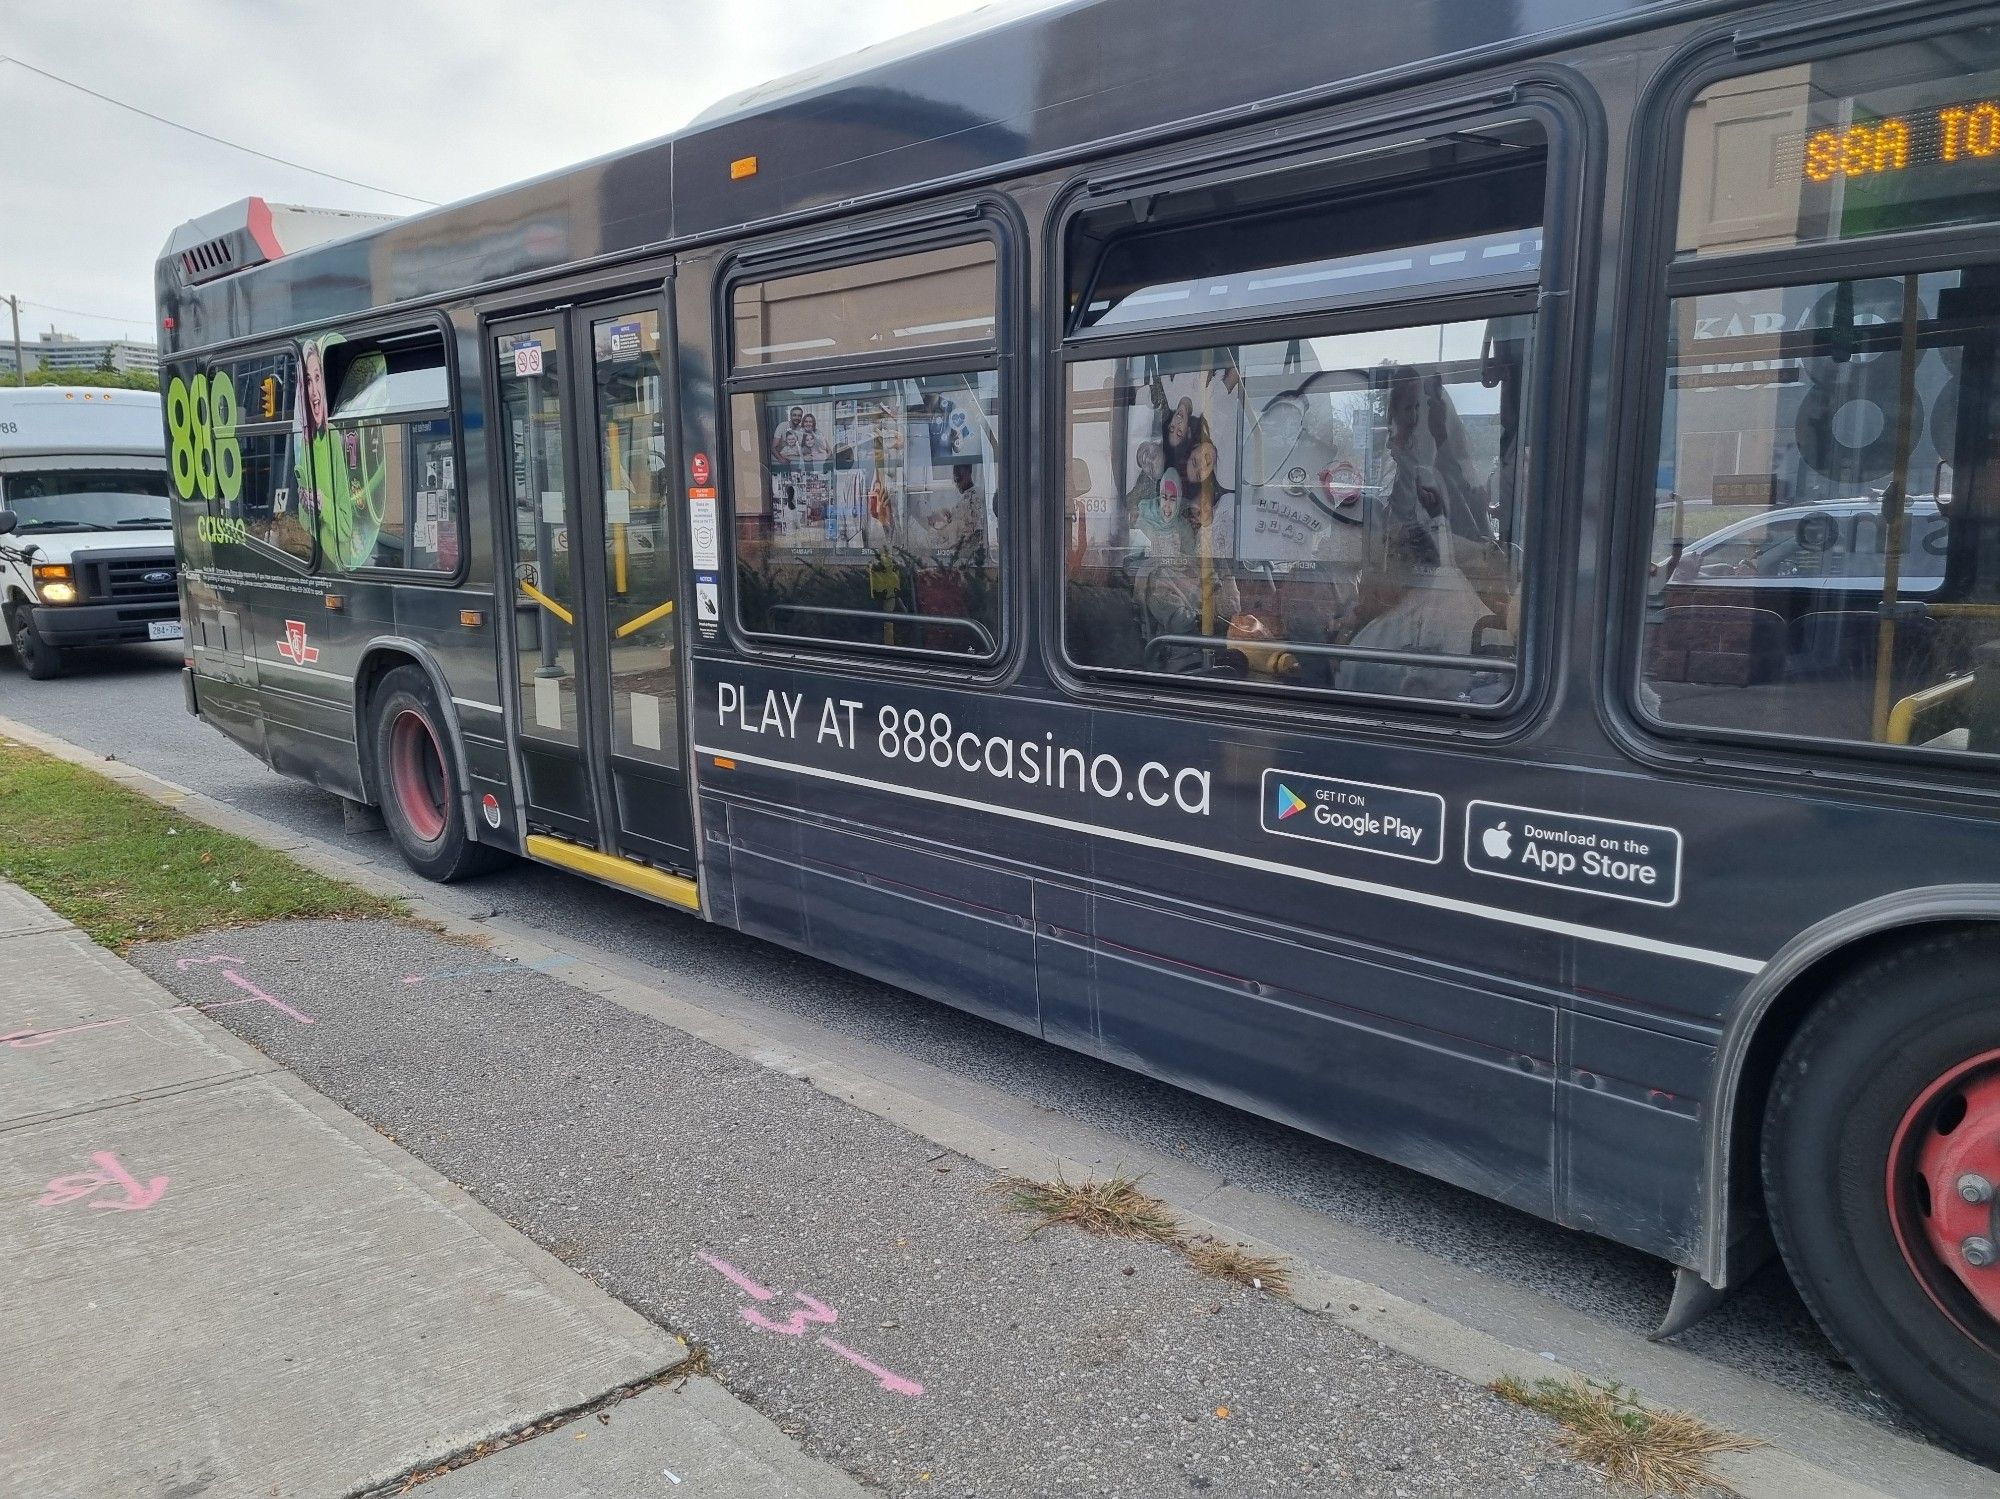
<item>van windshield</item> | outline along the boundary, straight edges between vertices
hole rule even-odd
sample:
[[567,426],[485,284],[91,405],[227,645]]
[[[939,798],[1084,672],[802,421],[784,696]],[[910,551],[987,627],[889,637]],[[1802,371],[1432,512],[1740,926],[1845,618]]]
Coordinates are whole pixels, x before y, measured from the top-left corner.
[[160,528],[171,524],[165,473],[133,470],[62,470],[18,472],[0,476],[0,492],[6,507],[17,514],[19,531],[66,529],[102,530]]

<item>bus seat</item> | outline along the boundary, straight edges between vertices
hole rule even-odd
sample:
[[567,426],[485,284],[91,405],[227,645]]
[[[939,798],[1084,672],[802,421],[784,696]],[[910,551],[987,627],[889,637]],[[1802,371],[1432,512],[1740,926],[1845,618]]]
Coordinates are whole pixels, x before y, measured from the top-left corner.
[[1715,685],[1751,685],[1771,681],[1783,673],[1788,635],[1783,617],[1773,610],[1741,606],[1704,604],[1667,607],[1649,645],[1649,671],[1657,660],[1662,670],[1652,671],[1655,678]]

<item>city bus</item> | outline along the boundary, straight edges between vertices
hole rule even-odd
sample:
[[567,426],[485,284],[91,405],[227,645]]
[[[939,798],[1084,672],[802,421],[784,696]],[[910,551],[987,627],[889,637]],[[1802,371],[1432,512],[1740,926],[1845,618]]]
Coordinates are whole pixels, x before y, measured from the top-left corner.
[[150,391],[66,386],[0,388],[0,637],[24,674],[39,681],[61,675],[69,648],[138,642],[182,639],[166,460],[161,433],[160,397]]
[[1958,1449],[2000,1459],[2000,453],[2000,6],[1840,4],[1241,0],[1223,27],[1197,6],[1082,1],[992,13],[726,100],[668,137],[484,197],[306,245],[258,198],[189,221],[156,265],[191,710],[277,769],[380,811],[414,869],[449,881],[510,855],[577,872],[1648,1252],[1674,1268],[1670,1336],[1777,1254],[1851,1363]]

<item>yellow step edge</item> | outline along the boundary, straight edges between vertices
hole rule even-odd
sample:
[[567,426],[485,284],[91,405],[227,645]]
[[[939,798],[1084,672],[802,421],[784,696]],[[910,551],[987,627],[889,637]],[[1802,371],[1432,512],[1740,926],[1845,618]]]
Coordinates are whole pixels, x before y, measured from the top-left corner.
[[600,880],[697,912],[700,908],[698,888],[692,880],[544,835],[530,834],[526,841],[526,851],[530,857],[573,870]]

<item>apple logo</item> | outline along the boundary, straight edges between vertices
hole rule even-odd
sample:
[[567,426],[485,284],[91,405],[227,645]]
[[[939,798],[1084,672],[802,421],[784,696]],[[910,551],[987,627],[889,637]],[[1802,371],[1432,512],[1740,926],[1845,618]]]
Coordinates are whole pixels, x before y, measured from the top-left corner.
[[1511,855],[1511,835],[1506,824],[1502,822],[1482,832],[1482,847],[1487,856],[1498,861],[1506,861]]

